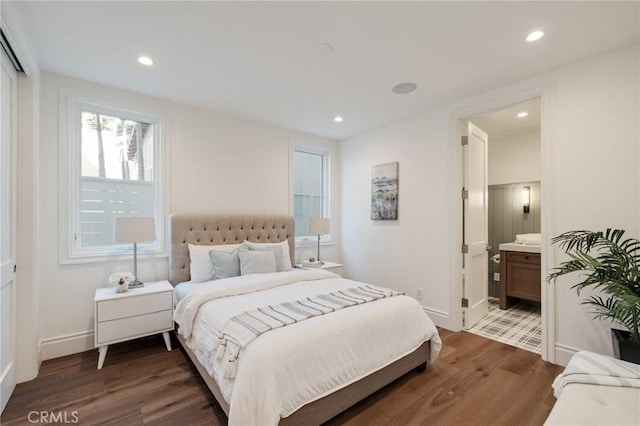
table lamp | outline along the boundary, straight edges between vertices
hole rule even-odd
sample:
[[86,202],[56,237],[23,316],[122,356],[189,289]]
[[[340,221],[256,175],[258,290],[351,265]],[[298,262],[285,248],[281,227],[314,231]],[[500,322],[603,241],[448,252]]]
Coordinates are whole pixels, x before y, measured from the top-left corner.
[[317,235],[318,237],[317,256],[316,260],[320,262],[320,243],[321,235],[325,235],[330,233],[330,222],[329,218],[310,218],[308,225],[308,235]]
[[129,288],[143,287],[143,283],[137,279],[137,242],[150,242],[155,240],[155,222],[153,217],[117,217],[115,223],[115,242],[124,244],[129,243],[133,243],[134,251],[134,280],[129,284]]

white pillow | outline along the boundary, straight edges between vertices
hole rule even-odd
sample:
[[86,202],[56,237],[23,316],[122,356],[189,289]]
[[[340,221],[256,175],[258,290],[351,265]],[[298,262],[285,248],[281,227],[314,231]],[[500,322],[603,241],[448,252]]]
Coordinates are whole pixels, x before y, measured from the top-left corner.
[[283,256],[283,264],[282,271],[287,271],[292,270],[292,266],[291,262],[288,239],[278,243],[256,243],[248,241],[244,242],[249,246],[249,249],[259,249],[259,247],[274,246],[278,246],[282,248]]
[[247,246],[247,249],[251,251],[269,251],[273,252],[275,256],[276,266],[276,272],[288,271],[292,270],[287,265],[284,260],[284,255],[282,247],[279,245],[269,245],[263,244],[265,245],[261,245],[250,247]]
[[214,274],[212,262],[208,252],[212,250],[227,252],[231,252],[245,243],[240,243],[238,244],[208,245],[199,245],[189,244],[190,269],[191,281],[197,283],[212,280]]
[[260,273],[271,273],[276,272],[276,263],[274,251],[251,251],[245,250],[238,252],[240,263],[240,271],[242,276],[246,275]]

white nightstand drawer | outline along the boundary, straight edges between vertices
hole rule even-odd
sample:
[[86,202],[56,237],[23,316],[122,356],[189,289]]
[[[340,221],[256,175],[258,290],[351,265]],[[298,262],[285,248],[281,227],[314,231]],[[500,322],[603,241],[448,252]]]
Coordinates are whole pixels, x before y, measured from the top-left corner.
[[322,269],[324,269],[334,273],[341,276],[343,275],[343,267],[341,266],[336,266],[334,267],[327,267]]
[[147,282],[143,287],[132,289],[122,293],[115,293],[113,287],[108,287],[96,289],[94,301],[94,310],[95,314],[94,325],[94,342],[99,351],[98,370],[103,367],[109,345],[141,337],[162,333],[165,345],[168,351],[171,351],[171,341],[169,333],[173,328],[173,288],[169,282],[165,281]]
[[296,267],[306,269],[313,269],[318,268],[326,270],[336,274],[342,277],[343,275],[343,266],[342,264],[326,261],[324,261],[322,265],[313,267],[305,266],[304,263],[296,264]]
[[125,298],[101,301],[97,303],[98,314],[98,322],[108,321],[116,319],[125,318],[143,314],[172,309],[173,300],[173,296],[172,292],[163,292],[152,294],[146,294],[138,296]]
[[97,328],[96,344],[100,345],[137,336],[142,336],[148,334],[153,334],[173,328],[172,319],[172,310],[167,310],[138,316],[102,322],[98,323]]

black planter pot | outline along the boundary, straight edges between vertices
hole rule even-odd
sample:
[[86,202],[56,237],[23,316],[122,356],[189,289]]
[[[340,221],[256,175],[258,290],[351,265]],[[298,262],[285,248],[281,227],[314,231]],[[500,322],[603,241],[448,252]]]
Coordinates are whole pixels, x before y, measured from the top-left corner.
[[637,364],[640,364],[640,343],[631,341],[629,332],[615,329],[611,329],[612,335],[613,346],[615,358],[630,362]]

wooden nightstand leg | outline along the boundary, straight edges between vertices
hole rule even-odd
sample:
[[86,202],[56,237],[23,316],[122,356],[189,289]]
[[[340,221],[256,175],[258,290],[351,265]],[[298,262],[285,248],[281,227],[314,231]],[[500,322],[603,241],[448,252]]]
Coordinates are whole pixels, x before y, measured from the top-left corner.
[[98,348],[99,352],[99,356],[97,369],[101,369],[103,366],[106,356],[108,348],[108,344],[107,346],[102,346]]
[[171,343],[170,339],[169,332],[163,332],[162,335],[164,339],[165,344],[168,351],[171,351]]

